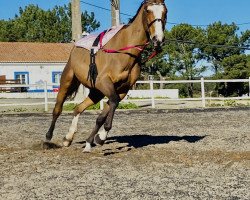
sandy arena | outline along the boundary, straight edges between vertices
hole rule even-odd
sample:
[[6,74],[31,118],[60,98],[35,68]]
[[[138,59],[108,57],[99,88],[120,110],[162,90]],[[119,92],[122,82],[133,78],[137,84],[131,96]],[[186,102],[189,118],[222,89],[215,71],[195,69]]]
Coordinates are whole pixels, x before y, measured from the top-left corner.
[[60,147],[62,139],[66,134],[73,116],[65,113],[59,119],[54,134],[52,149],[45,150],[42,142],[49,127],[52,114],[6,114],[0,116],[1,127],[0,134],[0,199],[22,200],[41,199],[76,199],[83,200],[114,199],[135,200],[170,199],[186,200],[197,199],[204,200],[208,199],[225,200],[250,200],[250,108],[236,108],[232,109],[155,110],[149,109],[129,111],[116,111],[113,127],[106,142],[103,147],[95,147],[91,153],[82,153],[84,141],[88,136],[95,123],[98,111],[87,112],[82,115],[79,121],[78,130],[71,147],[65,148]]

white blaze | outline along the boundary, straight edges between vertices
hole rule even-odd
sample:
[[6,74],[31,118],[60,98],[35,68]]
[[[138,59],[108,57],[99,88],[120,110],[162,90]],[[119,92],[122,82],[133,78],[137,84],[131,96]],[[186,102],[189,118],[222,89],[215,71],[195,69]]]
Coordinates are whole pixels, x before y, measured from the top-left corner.
[[[162,41],[164,37],[164,33],[162,29],[162,21],[156,21],[152,24],[155,26],[155,35],[151,37],[154,37],[155,36],[157,40],[161,42]],[[148,10],[153,12],[155,19],[161,19],[162,17],[163,12],[164,10],[164,6],[162,5],[150,5],[152,6],[148,6]]]

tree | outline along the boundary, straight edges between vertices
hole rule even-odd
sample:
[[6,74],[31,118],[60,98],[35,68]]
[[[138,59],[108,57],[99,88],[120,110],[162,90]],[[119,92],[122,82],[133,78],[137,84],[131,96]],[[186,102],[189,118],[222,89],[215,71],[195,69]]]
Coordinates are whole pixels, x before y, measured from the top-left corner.
[[[242,76],[241,72],[239,71],[243,68],[238,67],[240,66],[245,66],[246,57],[241,55],[244,54],[244,49],[240,47],[249,45],[249,40],[250,32],[249,30],[245,32],[241,33],[241,35],[238,34],[238,29],[239,29],[235,23],[229,24],[223,24],[220,22],[215,22],[207,27],[205,31],[205,38],[204,43],[200,45],[201,54],[202,58],[206,59],[208,63],[210,63],[212,68],[215,73],[213,77],[217,79],[224,78],[241,78]],[[237,90],[237,94],[242,93],[243,89],[240,89],[241,85],[239,84],[234,84],[228,83],[230,84],[215,84],[215,91],[219,91],[217,92],[224,95],[229,95],[233,93]]]
[[240,43],[244,46],[248,47],[249,49],[250,45],[250,30],[245,30],[247,31],[243,32],[240,38]]
[[[160,53],[155,57],[152,59],[147,61],[142,67],[142,71],[146,74],[159,76],[160,80],[164,80],[167,77],[171,77],[175,74],[174,73],[172,66],[165,60],[169,60],[168,59],[166,52],[164,50],[157,53]],[[143,61],[148,59],[151,55],[155,50],[153,46],[154,45],[149,45],[145,50],[143,53],[142,58]]]
[[0,20],[0,41],[5,42],[12,40],[13,40],[14,35],[12,35],[12,31],[10,31],[12,27],[12,21],[8,21]]
[[[12,41],[10,42],[18,41],[41,42],[71,42],[71,4],[62,6],[57,6],[51,10],[46,11],[40,8],[36,5],[30,5],[24,8],[19,8],[19,15],[16,15],[14,19],[6,21],[0,21],[0,41]],[[83,30],[87,32],[91,32],[97,29],[101,24],[95,20],[94,12],[89,15],[86,11],[82,14],[82,22]]]
[[250,72],[250,55],[248,55],[247,58],[247,67],[249,74]]
[[[245,42],[249,39],[249,33],[244,33],[243,32],[242,37],[239,37],[237,33],[238,29],[237,25],[233,23],[231,24],[223,24],[220,22],[216,22],[208,26],[205,32],[205,37],[204,44],[200,46],[201,51],[204,59],[205,58],[209,63],[211,63],[216,76],[220,74],[219,73],[223,72],[223,68],[221,64],[224,58],[231,57],[229,56],[235,55],[239,55],[243,53],[243,50],[239,48],[230,48],[227,46],[234,46],[239,47],[243,46]],[[223,47],[214,46],[208,45],[204,45],[206,44],[219,45],[225,46]]]
[[[247,60],[247,56],[243,54],[241,55],[233,55],[224,59],[223,58],[222,65],[224,70],[223,74],[223,78],[228,79],[248,79],[250,76],[250,69],[249,64]],[[241,96],[244,94],[248,92],[248,84],[240,83],[226,83],[220,85],[219,92],[225,96],[228,96],[238,94],[236,95]]]
[[[198,43],[203,40],[203,30],[199,28],[192,27],[191,25],[185,24],[181,24],[174,27],[168,32],[166,32],[166,37],[170,42],[163,47],[164,52],[167,56],[164,57],[167,64],[167,66],[171,66],[176,75],[186,80],[193,80],[201,75],[201,73],[205,71],[205,67],[199,64],[199,55],[200,53]],[[187,85],[187,92],[190,97],[193,97],[193,82]],[[194,43],[183,43],[186,41],[191,41]]]

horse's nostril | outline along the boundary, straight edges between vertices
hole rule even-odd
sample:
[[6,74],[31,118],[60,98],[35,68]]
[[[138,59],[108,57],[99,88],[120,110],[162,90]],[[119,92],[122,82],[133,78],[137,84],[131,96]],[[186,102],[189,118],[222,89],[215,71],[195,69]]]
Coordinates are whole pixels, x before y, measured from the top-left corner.
[[153,42],[157,41],[156,40],[156,36],[153,36],[152,39]]

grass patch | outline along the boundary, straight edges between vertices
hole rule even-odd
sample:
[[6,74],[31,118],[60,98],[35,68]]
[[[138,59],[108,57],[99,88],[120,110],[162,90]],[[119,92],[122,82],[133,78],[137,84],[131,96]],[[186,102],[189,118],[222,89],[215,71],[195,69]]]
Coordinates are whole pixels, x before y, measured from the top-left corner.
[[[134,103],[128,102],[130,103],[119,103],[117,110],[118,109],[136,109],[139,107]],[[63,107],[63,110],[66,111],[73,111],[74,109],[78,104],[70,103],[69,104],[65,104]],[[99,110],[100,108],[100,102],[96,104],[91,106],[88,108],[86,109],[89,110]]]
[[77,104],[71,103],[63,105],[63,110],[66,111],[71,111],[75,109],[73,108],[75,108]]
[[130,103],[119,103],[118,108],[119,109],[136,109],[139,107],[134,103],[128,102]]

